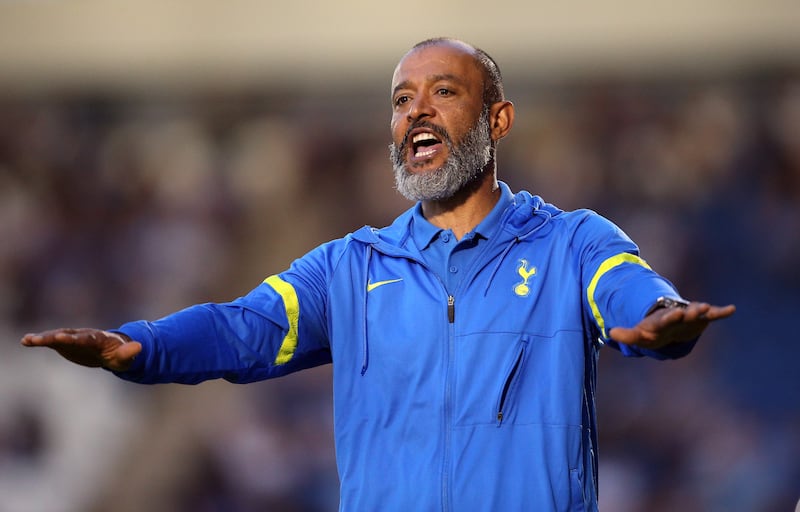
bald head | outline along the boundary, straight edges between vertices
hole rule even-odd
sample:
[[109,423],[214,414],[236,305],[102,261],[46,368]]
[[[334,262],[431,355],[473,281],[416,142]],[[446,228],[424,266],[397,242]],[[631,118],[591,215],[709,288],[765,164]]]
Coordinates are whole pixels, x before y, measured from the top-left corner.
[[406,54],[407,55],[417,50],[439,45],[462,49],[464,52],[472,54],[476,65],[481,72],[484,80],[483,89],[483,102],[487,106],[505,99],[503,85],[502,76],[498,66],[492,57],[483,50],[459,39],[444,37],[437,37],[424,40],[414,45]]

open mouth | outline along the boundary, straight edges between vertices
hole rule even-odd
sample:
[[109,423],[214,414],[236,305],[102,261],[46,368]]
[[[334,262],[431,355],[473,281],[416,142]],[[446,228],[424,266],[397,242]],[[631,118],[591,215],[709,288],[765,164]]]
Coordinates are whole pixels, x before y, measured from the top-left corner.
[[429,159],[442,148],[442,140],[434,133],[427,131],[423,131],[412,134],[411,141],[412,154],[414,159]]

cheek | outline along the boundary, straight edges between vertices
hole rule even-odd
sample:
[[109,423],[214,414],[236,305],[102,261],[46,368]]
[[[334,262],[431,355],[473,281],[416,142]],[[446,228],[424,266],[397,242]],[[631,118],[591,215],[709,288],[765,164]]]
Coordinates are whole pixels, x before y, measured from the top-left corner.
[[457,120],[452,120],[452,122],[444,126],[449,135],[451,139],[454,143],[459,143],[464,137],[469,130],[470,126],[468,122],[464,119],[459,119]]
[[469,113],[465,110],[460,111],[458,116],[452,117],[449,125],[452,131],[451,135],[458,140],[460,140],[471,130],[477,126],[480,120],[480,112],[476,114]]
[[405,133],[406,128],[406,124],[402,122],[402,116],[393,115],[390,125],[390,129],[392,137],[395,143],[399,143],[403,137]]

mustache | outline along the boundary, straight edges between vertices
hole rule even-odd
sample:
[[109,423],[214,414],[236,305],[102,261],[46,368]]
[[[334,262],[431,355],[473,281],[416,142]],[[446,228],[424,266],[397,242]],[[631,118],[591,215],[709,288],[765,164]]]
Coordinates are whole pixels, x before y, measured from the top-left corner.
[[409,126],[406,131],[398,149],[400,153],[405,152],[409,142],[409,137],[411,132],[416,129],[421,128],[427,129],[436,134],[445,143],[448,148],[452,148],[452,140],[446,129],[440,126],[427,121],[419,121]]

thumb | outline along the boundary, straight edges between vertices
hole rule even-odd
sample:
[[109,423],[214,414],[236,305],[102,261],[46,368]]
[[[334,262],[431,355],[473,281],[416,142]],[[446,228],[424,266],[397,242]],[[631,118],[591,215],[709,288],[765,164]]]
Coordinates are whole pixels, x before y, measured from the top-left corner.
[[142,349],[141,343],[135,341],[131,341],[122,344],[115,350],[110,361],[104,366],[108,369],[115,371],[125,371],[131,366],[135,358],[141,353]]
[[640,343],[644,339],[641,330],[634,328],[615,327],[609,330],[609,337],[617,342],[628,345]]

